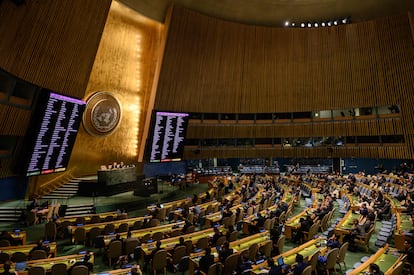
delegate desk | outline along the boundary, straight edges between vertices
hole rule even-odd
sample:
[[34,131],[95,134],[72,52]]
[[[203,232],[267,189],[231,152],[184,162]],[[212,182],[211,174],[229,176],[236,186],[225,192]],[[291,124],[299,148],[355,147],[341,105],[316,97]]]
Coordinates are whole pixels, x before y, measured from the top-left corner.
[[345,234],[346,235],[350,234],[353,227],[353,225],[354,221],[358,219],[359,215],[358,213],[354,213],[353,210],[349,210],[338,224],[335,226],[334,231],[335,233],[339,235],[341,244],[343,242],[343,238]]
[[[199,204],[200,210],[203,211],[203,210],[207,212],[209,206],[211,211],[208,212],[216,212],[221,205],[221,203],[217,201],[211,201],[201,204]],[[174,216],[174,220],[178,220],[183,218],[182,215],[183,210],[182,208],[178,208],[175,210],[173,210]],[[188,209],[191,211],[192,211],[194,207],[192,206]]]
[[[186,206],[191,206],[188,204],[192,204],[192,199],[188,197],[186,198],[174,201],[163,203],[163,208],[174,210],[178,207],[182,208]],[[158,205],[152,204],[146,207],[149,214],[154,212],[156,210],[157,206]]]
[[413,233],[410,233],[411,230],[413,230],[413,221],[410,215],[406,214],[396,213],[397,217],[397,223],[396,230],[394,234],[394,239],[395,247],[399,250],[404,250],[405,248],[404,244],[405,240],[412,239],[413,239]]
[[[268,231],[258,233],[245,238],[240,239],[229,243],[230,247],[234,253],[239,253],[242,251],[248,250],[252,244],[258,244],[260,247],[266,243],[270,239],[270,235]],[[205,253],[204,249],[203,251],[198,252],[190,254],[189,271],[189,275],[194,275],[194,271],[199,268],[199,262],[201,258]],[[215,246],[211,250],[212,255],[214,255],[215,262],[219,262],[219,257]]]
[[[212,226],[213,224],[217,223],[222,220],[223,216],[222,215],[222,211],[217,211],[219,212],[212,213],[205,216],[205,226],[208,227]],[[238,204],[230,208],[230,210],[234,215],[236,212],[237,208],[241,208],[243,210],[244,205],[242,204]]]
[[67,216],[59,218],[56,222],[62,224],[60,223],[68,222],[72,224],[73,224],[76,222],[77,218],[84,218],[86,223],[90,223],[92,218],[95,216],[97,216],[102,220],[110,216],[114,217],[114,218],[119,216],[119,212],[117,211],[110,211],[112,212],[107,212],[96,214],[87,214],[72,216]]
[[134,223],[138,221],[151,220],[152,216],[141,216],[143,217],[138,217],[126,219],[112,221],[110,222],[104,222],[92,224],[80,225],[69,225],[68,228],[68,232],[73,235],[74,235],[75,232],[77,228],[83,227],[87,234],[92,228],[96,227],[101,228],[99,229],[104,230],[105,226],[109,224],[113,224],[115,228],[115,230],[122,224],[127,223],[131,228],[134,224]]
[[[199,239],[206,237],[211,238],[214,234],[214,229],[212,228],[208,228],[210,229],[207,229],[191,233],[161,240],[161,248],[163,248],[167,250],[168,251],[174,249],[175,245],[179,243],[179,240],[182,236],[184,239],[184,241],[191,240],[193,244],[196,244]],[[142,243],[141,248],[144,253],[141,254],[143,254],[150,255],[152,251],[156,246],[156,241],[148,243]],[[226,233],[226,229],[222,226],[218,228],[222,233]]]
[[[75,262],[80,261],[84,258],[85,254],[72,254],[74,255],[70,255],[52,258],[43,259],[27,261],[26,264],[26,270],[16,272],[20,275],[24,275],[28,274],[27,268],[28,269],[32,268],[30,267],[40,266],[44,268],[46,272],[50,272],[53,265],[55,264],[62,263],[66,264],[67,268],[71,267]],[[93,264],[94,262],[94,256],[90,251],[89,255],[91,256],[89,262]],[[12,267],[10,271],[14,272],[16,263],[12,263]],[[3,264],[1,264],[0,267],[0,272],[4,272]]]
[[[128,268],[120,269],[106,271],[97,273],[93,273],[93,275],[130,275],[132,272],[132,267]],[[139,266],[140,265],[136,265],[137,271],[138,274],[142,274],[142,272]]]
[[[285,264],[290,265],[295,263],[296,254],[301,254],[304,258],[309,260],[312,255],[319,251],[323,254],[326,252],[327,248],[321,245],[323,241],[322,237],[308,241],[300,246],[290,250],[280,255],[273,257],[276,263],[278,258],[283,256]],[[266,261],[262,263],[252,266],[252,273],[257,274],[263,273],[263,272],[268,270],[267,262]]]
[[384,275],[392,275],[398,263],[403,261],[406,255],[396,253],[394,248],[392,253],[387,245],[380,249],[366,261],[361,264],[361,265],[347,274],[352,275],[367,274],[364,272],[368,272],[370,264],[374,263],[378,265],[383,273],[384,271]]
[[9,232],[8,233],[10,237],[13,241],[14,243],[19,242],[23,245],[27,245],[26,244],[27,235],[25,231],[18,230],[14,230]]
[[[29,256],[30,252],[33,248],[37,246],[37,244],[27,244],[29,245],[24,245],[12,246],[2,247],[1,250],[4,253],[6,253],[10,255],[10,258],[14,252],[22,252]],[[48,244],[50,250],[49,251],[49,257],[55,257],[56,255],[56,242],[53,242]]]
[[[131,233],[131,237],[134,237],[140,239],[149,233],[151,236],[155,233],[159,232],[163,232],[164,234],[168,234],[174,230],[183,228],[185,223],[186,222],[182,221],[180,222],[172,223],[154,227],[135,230],[130,231]],[[113,238],[115,237],[114,234],[110,234],[112,235],[104,235],[102,236],[104,240],[105,245],[108,245]],[[123,233],[119,233],[122,239],[127,237],[127,232],[121,232]]]

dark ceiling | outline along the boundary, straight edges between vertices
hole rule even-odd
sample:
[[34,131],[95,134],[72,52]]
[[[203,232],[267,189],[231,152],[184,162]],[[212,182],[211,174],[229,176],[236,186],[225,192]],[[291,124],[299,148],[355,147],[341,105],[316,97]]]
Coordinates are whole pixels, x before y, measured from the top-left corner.
[[117,0],[142,14],[159,22],[164,22],[166,11],[171,2],[191,9],[207,15],[232,21],[250,24],[277,26],[283,26],[285,21],[295,22],[320,21],[347,17],[351,17],[352,22],[358,22],[395,14],[404,13],[408,11],[414,12],[414,0],[173,0]]

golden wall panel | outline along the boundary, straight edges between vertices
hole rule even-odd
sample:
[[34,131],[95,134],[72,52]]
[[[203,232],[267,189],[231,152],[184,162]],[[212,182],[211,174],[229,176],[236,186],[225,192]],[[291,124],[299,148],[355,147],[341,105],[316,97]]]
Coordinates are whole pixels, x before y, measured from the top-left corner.
[[[244,25],[205,16],[181,7],[174,7],[158,85],[155,108],[175,111],[225,113],[259,113],[311,111],[393,105],[399,105],[401,109],[401,118],[372,120],[360,119],[325,123],[280,124],[276,127],[265,125],[234,126],[225,130],[216,125],[204,126],[189,126],[188,138],[256,137],[353,136],[405,135],[407,153],[388,148],[375,151],[375,147],[345,149],[337,152],[357,157],[405,157],[414,158],[413,150],[414,118],[412,85],[413,81],[412,70],[414,63],[413,35],[408,15],[404,14],[377,19],[372,21],[327,28],[282,28]],[[282,153],[294,157],[295,150]],[[314,155],[325,155],[325,153],[314,150]],[[305,152],[296,152],[302,156]]]
[[106,91],[112,93],[120,102],[123,112],[121,121],[117,129],[111,134],[107,136],[92,136],[82,129],[78,136],[72,156],[71,162],[76,169],[78,174],[95,174],[102,164],[109,164],[115,161],[120,162],[137,164],[138,153],[145,120],[147,115],[151,115],[151,110],[148,110],[150,92],[151,92],[160,43],[161,33],[163,26],[159,23],[142,16],[119,3],[114,1],[111,7],[93,67],[87,88],[85,98],[98,91]]
[[[26,0],[24,5],[17,6],[11,1],[0,1],[0,68],[8,73],[35,85],[51,89],[64,94],[80,98],[84,96],[90,73],[110,5],[111,0],[94,0],[88,1],[78,0],[44,1]],[[0,103],[0,135],[12,135],[20,138],[13,158],[1,160],[0,178],[16,175],[13,168],[16,163],[23,138],[28,128],[31,114],[31,109],[8,106]]]
[[111,0],[93,0],[87,1],[77,0],[44,1],[26,0],[24,5],[17,6],[11,1],[0,1],[0,68],[5,70],[31,83],[73,96],[83,97],[99,42],[103,27],[105,23]]

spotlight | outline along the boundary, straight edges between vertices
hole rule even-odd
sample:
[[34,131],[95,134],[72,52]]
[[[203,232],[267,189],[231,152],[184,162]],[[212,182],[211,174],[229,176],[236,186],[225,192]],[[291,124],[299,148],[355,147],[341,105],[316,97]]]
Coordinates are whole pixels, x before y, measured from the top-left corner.
[[318,23],[314,23],[315,28],[316,27],[319,27]]
[[313,26],[311,25],[313,24],[309,23],[307,25],[309,28]]
[[332,26],[332,22],[330,20],[327,24],[328,26]]
[[342,19],[342,23],[345,24],[347,23],[347,19],[345,18],[346,19]]
[[305,23],[301,23],[301,26],[302,28],[305,27]]
[[325,22],[322,22],[321,25],[323,27],[327,26],[326,25]]
[[285,21],[285,26],[288,27],[289,25],[289,21]]
[[290,24],[292,25],[290,26],[295,27],[295,23],[294,22]]
[[338,25],[338,21],[336,19],[334,22],[334,25]]

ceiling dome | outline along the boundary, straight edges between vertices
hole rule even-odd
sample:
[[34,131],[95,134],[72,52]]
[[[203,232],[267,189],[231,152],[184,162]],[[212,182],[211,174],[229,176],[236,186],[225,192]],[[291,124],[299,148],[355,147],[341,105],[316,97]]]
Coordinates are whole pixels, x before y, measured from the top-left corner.
[[166,11],[171,2],[177,5],[180,5],[201,13],[226,20],[249,24],[276,26],[284,26],[285,21],[296,22],[321,21],[350,17],[352,22],[366,21],[372,19],[389,15],[404,13],[408,11],[414,12],[414,1],[410,0],[304,0],[173,0],[117,0],[148,17],[158,21],[163,22],[165,17]]

